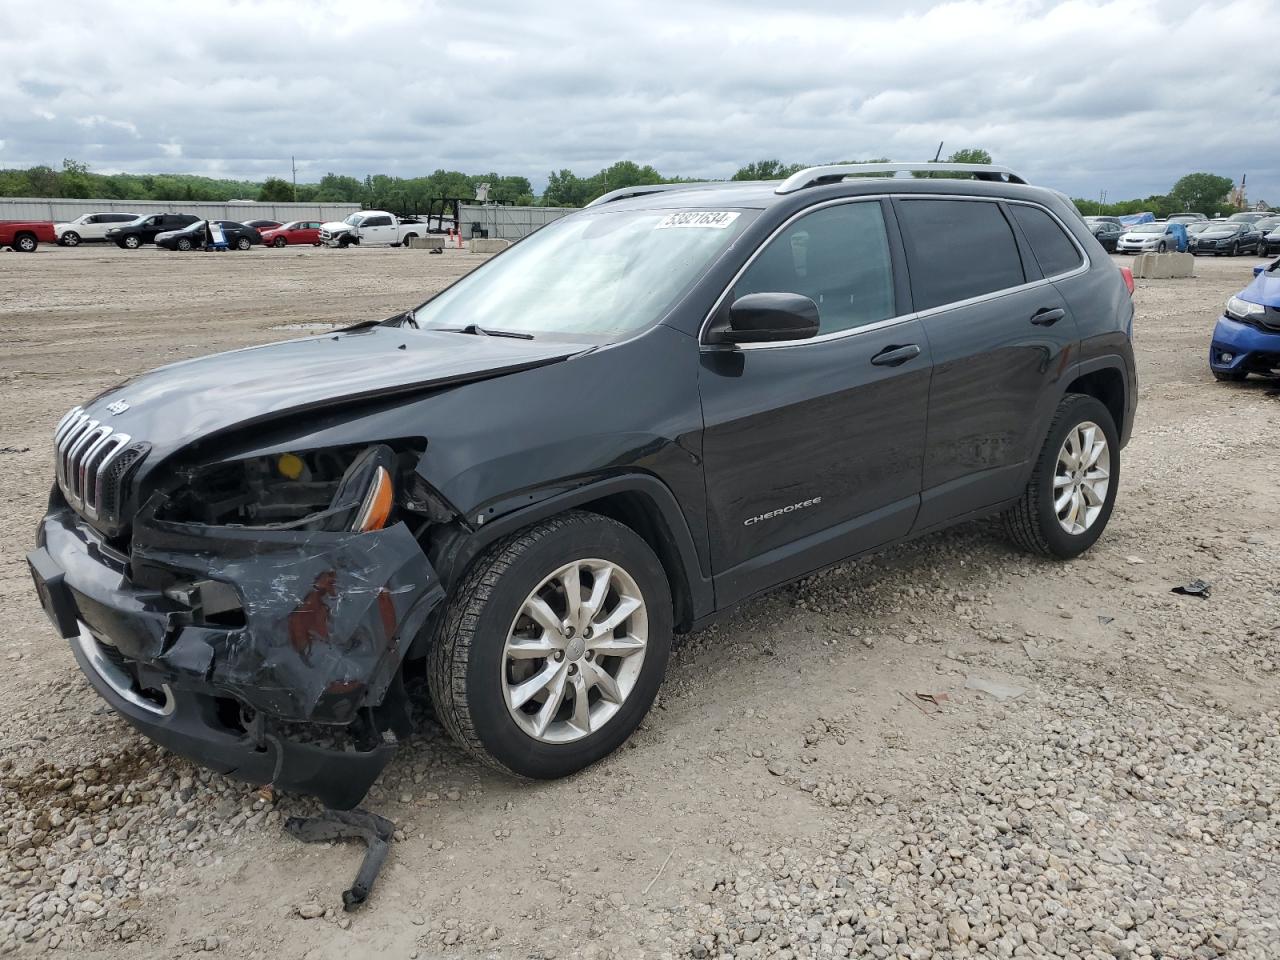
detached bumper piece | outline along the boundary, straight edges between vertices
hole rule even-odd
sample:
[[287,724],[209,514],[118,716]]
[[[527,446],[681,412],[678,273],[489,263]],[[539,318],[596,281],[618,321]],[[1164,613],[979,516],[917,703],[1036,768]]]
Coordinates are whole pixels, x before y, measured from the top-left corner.
[[367,845],[366,853],[352,887],[342,893],[345,912],[352,912],[367,900],[393,840],[394,824],[389,820],[363,810],[344,811],[331,810],[314,817],[290,817],[285,824],[285,830],[300,841],[310,843],[344,839],[363,839]]
[[[69,509],[53,510],[40,525],[39,548],[27,557],[43,605],[94,689],[135,728],[162,746],[201,765],[249,782],[316,796],[329,808],[355,808],[395,752],[395,740],[374,719],[394,688],[405,653],[444,591],[412,534],[402,525],[371,533],[302,533],[170,524],[136,529],[130,556],[117,553]],[[298,726],[327,733],[361,732],[356,751],[306,742],[291,733]]]

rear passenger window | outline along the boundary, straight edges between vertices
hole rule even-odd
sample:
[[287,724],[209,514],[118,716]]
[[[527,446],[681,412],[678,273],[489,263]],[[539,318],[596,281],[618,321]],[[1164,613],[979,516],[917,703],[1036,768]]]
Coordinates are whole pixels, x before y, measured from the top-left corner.
[[923,310],[983,295],[1023,284],[1025,277],[1014,234],[999,206],[994,201],[930,200],[899,200],[897,210],[905,236],[915,309]]
[[[1020,204],[1010,204],[1009,208],[1026,237],[1044,276],[1051,277],[1074,270],[1082,262],[1080,253],[1059,224],[1045,211],[1037,207]],[[1165,232],[1174,232],[1171,228]]]
[[801,217],[772,240],[735,284],[734,298],[761,292],[787,292],[805,295],[817,303],[820,320],[819,335],[851,329],[895,316],[892,268],[882,209],[879,202],[869,201],[833,205]]

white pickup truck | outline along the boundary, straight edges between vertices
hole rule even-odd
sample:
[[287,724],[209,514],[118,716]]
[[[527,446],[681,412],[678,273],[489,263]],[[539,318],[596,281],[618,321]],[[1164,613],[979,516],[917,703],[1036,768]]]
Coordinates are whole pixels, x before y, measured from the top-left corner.
[[365,210],[351,214],[342,221],[325,222],[321,225],[319,239],[322,244],[332,247],[345,247],[355,244],[363,246],[395,246],[406,245],[409,240],[427,235],[427,225],[416,218],[400,218],[386,211],[374,210]]

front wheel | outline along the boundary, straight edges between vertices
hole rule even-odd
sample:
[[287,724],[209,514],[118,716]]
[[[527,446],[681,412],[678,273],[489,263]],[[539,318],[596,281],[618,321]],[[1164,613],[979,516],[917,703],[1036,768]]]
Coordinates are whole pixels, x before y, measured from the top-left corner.
[[125,237],[121,242],[122,248],[133,250],[138,249],[142,243],[138,236],[131,235]]
[[1157,253],[1165,253],[1167,250],[1167,246],[1164,242],[1160,242],[1157,247]]
[[282,237],[277,237],[273,240],[272,245],[277,248],[282,248],[286,246],[287,242],[286,238]]
[[1229,252],[1229,256],[1233,257],[1237,257],[1240,252],[1240,245],[1238,242],[1233,244]]
[[1117,494],[1120,464],[1118,434],[1108,407],[1095,398],[1080,394],[1068,394],[1060,401],[1028,484],[1020,500],[1004,514],[1005,531],[1018,545],[1029,551],[1068,560],[1084,552],[1098,539],[1109,520]]
[[649,710],[664,677],[673,628],[671,594],[662,564],[647,543],[629,527],[598,514],[574,511],[537,524],[498,542],[477,560],[455,592],[429,656],[428,681],[436,715],[457,743],[492,766],[527,778],[548,779],[569,775],[608,755],[628,738]]
[[176,249],[183,252],[189,252],[192,248],[192,243],[190,239],[184,237],[178,239],[176,242]]
[[59,244],[69,247],[74,247],[79,245],[81,237],[74,231],[65,231],[59,240]]

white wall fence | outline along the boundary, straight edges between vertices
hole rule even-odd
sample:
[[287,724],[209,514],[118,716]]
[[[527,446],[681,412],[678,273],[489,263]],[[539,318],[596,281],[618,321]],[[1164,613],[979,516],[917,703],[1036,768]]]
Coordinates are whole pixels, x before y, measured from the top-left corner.
[[576,211],[576,208],[529,206],[510,206],[494,204],[461,204],[461,232],[465,240],[471,236],[473,223],[477,223],[488,232],[489,237],[515,241],[523,238],[545,224]]
[[360,209],[360,205],[352,203],[284,203],[177,201],[142,201],[85,199],[0,198],[0,220],[50,220],[64,223],[87,213],[127,212],[145,215],[156,213],[186,213],[205,219],[222,219],[240,222],[256,219],[270,219],[282,222],[301,219],[326,221],[343,219],[349,214]]

